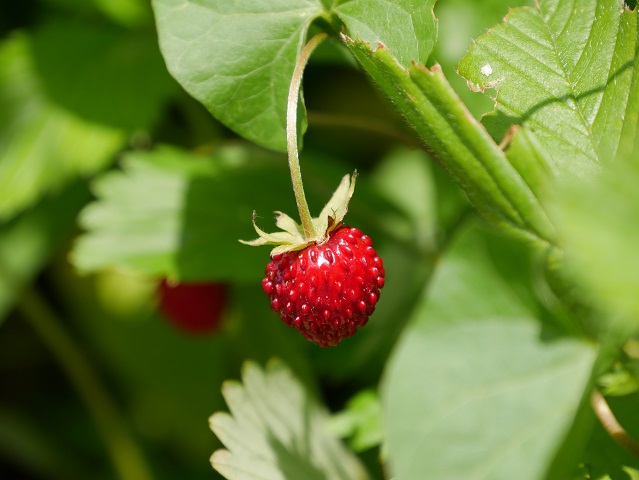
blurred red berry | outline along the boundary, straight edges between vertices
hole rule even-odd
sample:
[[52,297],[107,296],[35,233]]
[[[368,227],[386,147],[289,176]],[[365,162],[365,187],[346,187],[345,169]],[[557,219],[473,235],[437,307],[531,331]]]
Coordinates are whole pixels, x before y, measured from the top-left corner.
[[227,303],[228,292],[226,284],[213,282],[203,283],[185,283],[171,284],[164,278],[158,286],[159,308],[164,315],[171,323],[184,332],[197,335],[212,333],[218,329]]

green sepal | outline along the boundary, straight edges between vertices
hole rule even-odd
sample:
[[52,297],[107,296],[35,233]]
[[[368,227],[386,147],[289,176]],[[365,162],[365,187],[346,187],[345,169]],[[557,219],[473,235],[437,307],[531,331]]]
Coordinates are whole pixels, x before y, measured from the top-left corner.
[[330,234],[343,220],[348,210],[348,206],[354,192],[357,174],[356,170],[352,175],[345,175],[329,201],[322,210],[319,217],[311,219],[317,235],[313,238],[306,238],[302,226],[285,213],[276,210],[276,226],[283,231],[268,233],[259,228],[255,222],[256,212],[254,212],[252,222],[258,238],[250,241],[238,240],[242,243],[251,246],[275,245],[270,254],[273,257],[280,254],[292,251],[301,250],[311,245],[325,243],[328,239]]
[[319,243],[323,243],[334,228],[341,223],[347,212],[349,203],[354,191],[357,175],[357,171],[355,171],[352,176],[346,175],[342,178],[340,184],[329,201],[323,209],[318,218],[313,219],[313,224],[318,235],[325,237]]
[[303,228],[293,219],[285,213],[276,210],[276,226],[281,229],[295,236],[299,236],[303,238]]
[[291,251],[302,248],[298,246],[305,243],[304,239],[300,232],[295,231],[300,228],[293,219],[278,211],[277,225],[281,228],[291,228],[292,231],[287,230],[273,233],[268,233],[259,228],[255,222],[256,214],[254,210],[252,220],[253,226],[258,235],[258,238],[250,241],[238,240],[242,243],[252,246],[275,245],[287,248],[283,249],[277,253],[282,253],[286,251]]

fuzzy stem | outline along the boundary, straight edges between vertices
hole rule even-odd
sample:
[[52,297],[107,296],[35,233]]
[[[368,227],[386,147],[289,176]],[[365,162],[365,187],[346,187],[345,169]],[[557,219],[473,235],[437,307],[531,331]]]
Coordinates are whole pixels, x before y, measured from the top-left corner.
[[593,409],[601,424],[606,431],[617,443],[634,456],[639,457],[639,441],[630,436],[621,425],[620,425],[602,394],[598,390],[594,390],[591,396],[591,404]]
[[63,327],[60,321],[41,296],[34,290],[27,288],[18,301],[18,308],[23,317],[28,321],[49,349],[86,405],[107,448],[119,478],[123,480],[150,480],[152,476],[143,456],[141,449],[129,434],[109,394],[91,367],[83,353]]
[[328,36],[324,31],[314,36],[304,47],[300,53],[295,66],[289,90],[287,109],[287,123],[286,128],[287,146],[289,165],[293,188],[302,226],[304,231],[305,239],[308,240],[316,238],[316,233],[312,222],[312,218],[304,192],[298,154],[297,133],[297,109],[303,73],[306,65],[313,51]]

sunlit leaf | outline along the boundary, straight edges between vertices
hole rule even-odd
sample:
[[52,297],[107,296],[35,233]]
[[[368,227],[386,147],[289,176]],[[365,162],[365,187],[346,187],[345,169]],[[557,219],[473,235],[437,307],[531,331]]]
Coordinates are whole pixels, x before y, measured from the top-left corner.
[[404,67],[409,67],[414,62],[425,63],[430,55],[437,38],[437,22],[432,10],[436,0],[339,0],[335,9],[337,14],[346,26],[349,36],[358,38],[369,43],[375,48],[381,43],[387,47]]
[[466,232],[455,244],[439,264],[428,295],[417,309],[387,368],[382,387],[383,424],[390,467],[397,478],[446,479],[475,478],[537,480],[543,479],[573,422],[589,379],[595,353],[593,347],[582,341],[562,337],[536,319],[534,311],[516,295],[511,285],[517,282],[498,273],[487,254],[484,237]]
[[505,118],[507,123],[522,124],[533,131],[554,169],[560,174],[583,175],[597,166],[612,161],[619,149],[626,150],[634,138],[639,108],[636,86],[632,89],[637,51],[637,13],[626,9],[622,0],[579,1],[539,0],[534,7],[513,9],[503,22],[477,40],[459,66],[460,72],[475,89],[494,89],[497,93],[496,116]]
[[213,0],[196,1],[190,0],[153,0],[161,47],[170,72],[190,94],[205,105],[215,117],[253,142],[281,151],[285,151],[286,100],[295,62],[305,40],[310,23],[323,12],[320,0],[248,0],[240,2],[221,2]]

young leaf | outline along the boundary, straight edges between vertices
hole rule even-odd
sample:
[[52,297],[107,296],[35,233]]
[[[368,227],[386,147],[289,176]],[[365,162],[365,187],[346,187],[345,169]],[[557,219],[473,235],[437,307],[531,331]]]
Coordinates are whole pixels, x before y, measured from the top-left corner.
[[620,147],[624,150],[634,137],[639,111],[639,102],[636,97],[636,77],[632,88],[637,50],[637,12],[625,9],[623,0],[588,1],[538,0],[534,7],[513,9],[503,23],[479,38],[459,66],[459,71],[475,90],[492,89],[496,91],[496,114],[511,123],[523,125],[532,130],[557,174],[583,175],[597,166],[614,159]]
[[347,44],[376,84],[407,119],[427,145],[465,191],[473,203],[487,219],[506,231],[542,242],[554,242],[554,228],[533,192],[510,163],[482,126],[474,120],[455,94],[438,66],[428,69],[420,65],[413,65],[407,70],[400,65],[386,48],[380,47],[373,51],[370,45],[357,40],[346,39]]
[[228,450],[217,450],[211,458],[212,466],[226,478],[232,480],[269,480],[302,479],[317,480],[329,478],[333,480],[355,480],[369,477],[355,456],[347,450],[328,430],[329,415],[304,389],[287,368],[281,362],[271,362],[264,371],[252,363],[245,364],[242,375],[243,383],[226,382],[223,387],[223,393],[231,413],[215,413],[210,420],[211,428]]
[[512,288],[517,279],[504,277],[495,269],[486,251],[488,238],[467,231],[454,244],[438,266],[428,297],[417,307],[410,325],[398,345],[384,375],[381,393],[383,425],[390,468],[396,477],[444,480],[474,478],[540,480],[544,478],[574,419],[588,384],[596,349],[582,341],[561,337],[547,326],[545,330],[533,313]]
[[323,12],[321,0],[246,0],[234,2],[179,0],[154,0],[153,3],[161,48],[170,72],[191,95],[202,103],[219,120],[249,140],[276,150],[285,151],[286,102],[290,82],[297,57],[306,40],[307,31],[311,22]]
[[381,43],[391,51],[401,65],[408,68],[412,62],[426,63],[436,41],[437,35],[437,22],[433,12],[434,0],[339,0],[335,10],[340,19],[344,22],[350,37],[360,39],[371,44],[376,48]]

